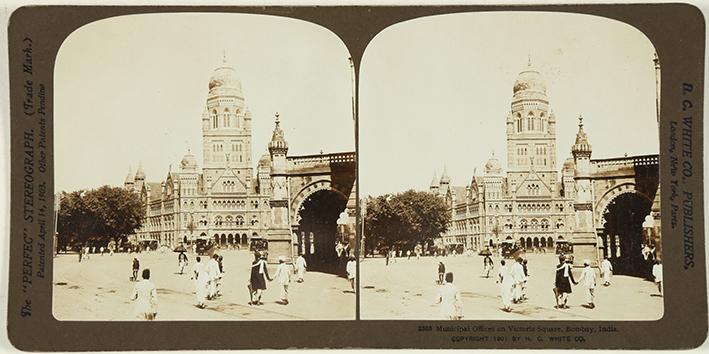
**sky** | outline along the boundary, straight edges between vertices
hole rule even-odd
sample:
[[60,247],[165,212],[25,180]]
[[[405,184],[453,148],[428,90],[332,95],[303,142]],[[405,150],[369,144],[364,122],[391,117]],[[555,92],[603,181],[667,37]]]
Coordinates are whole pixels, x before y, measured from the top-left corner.
[[61,192],[110,185],[121,186],[130,168],[135,171],[141,163],[149,181],[163,181],[171,165],[174,172],[178,170],[180,161],[189,148],[202,166],[201,118],[206,102],[209,77],[221,65],[225,53],[228,65],[234,67],[242,83],[246,104],[252,113],[252,147],[254,164],[265,153],[273,130],[275,112],[279,112],[291,155],[354,151],[354,125],[352,115],[352,77],[348,51],[340,39],[328,30],[308,22],[279,17],[242,14],[136,14],[94,22],[78,29],[67,38],[60,49],[55,67],[55,188]]
[[593,159],[659,153],[659,145],[655,100],[654,48],[649,40],[634,27],[609,19],[587,15],[536,12],[498,13],[489,12],[433,16],[399,23],[380,32],[367,47],[361,65],[359,95],[359,185],[361,197],[403,191],[408,189],[427,190],[435,171],[440,176],[445,165],[452,185],[469,185],[475,168],[480,176],[484,171],[484,165],[494,151],[505,170],[507,165],[505,123],[510,108],[513,85],[517,76],[527,65],[529,57],[547,83],[547,93],[557,121],[557,165],[559,170],[570,153],[578,127],[578,115],[584,115],[584,128],[593,147]]

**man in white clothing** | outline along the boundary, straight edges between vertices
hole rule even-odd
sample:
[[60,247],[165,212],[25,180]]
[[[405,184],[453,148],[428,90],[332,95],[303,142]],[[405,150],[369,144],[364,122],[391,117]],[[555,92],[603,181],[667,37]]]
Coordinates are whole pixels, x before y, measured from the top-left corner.
[[595,308],[594,300],[595,296],[594,292],[596,285],[596,273],[594,269],[590,266],[590,260],[586,259],[584,262],[584,268],[582,271],[581,277],[578,282],[583,284],[587,304],[583,306],[591,309]]
[[523,295],[522,289],[524,285],[525,277],[524,273],[523,260],[521,257],[518,257],[515,262],[511,264],[511,273],[513,280],[514,284],[513,297],[513,303],[518,303],[522,301]]
[[654,266],[653,264],[652,272],[654,279],[654,280],[657,285],[657,286],[660,296],[662,296],[662,289],[663,273],[663,269],[662,264],[660,260],[656,260]]
[[503,305],[503,310],[507,312],[511,312],[512,296],[513,288],[514,284],[514,280],[509,268],[506,264],[504,259],[500,261],[500,266],[498,272],[498,277],[497,281],[500,285],[500,292]]
[[195,290],[197,302],[196,306],[200,308],[205,308],[205,303],[207,291],[207,286],[209,274],[208,273],[204,263],[202,262],[200,257],[198,256],[195,263],[192,268],[192,272],[193,274],[192,278],[195,282]]
[[612,265],[607,256],[603,260],[600,265],[600,269],[602,273],[604,283],[603,284],[604,286],[608,286],[612,283],[610,282],[613,269]]
[[219,269],[218,259],[218,255],[214,254],[212,258],[208,261],[206,266],[208,275],[208,290],[207,299],[213,299],[217,296],[218,290],[218,282],[221,275]]
[[285,259],[282,255],[278,257],[279,263],[276,272],[273,279],[279,285],[281,296],[281,304],[286,305],[288,304],[288,286],[291,280],[290,273],[290,267],[285,263]]
[[454,320],[458,320],[462,319],[462,303],[460,291],[453,283],[453,273],[449,272],[445,274],[445,282],[439,289],[439,296],[438,301],[441,305],[441,314],[444,319]]
[[355,257],[353,256],[349,256],[349,260],[347,263],[346,268],[347,276],[351,286],[352,291],[354,292],[355,290],[355,281],[357,274]]
[[306,260],[305,259],[302,254],[300,255],[299,255],[296,261],[295,266],[297,274],[297,282],[300,283],[304,282],[304,274],[306,270],[307,266]]

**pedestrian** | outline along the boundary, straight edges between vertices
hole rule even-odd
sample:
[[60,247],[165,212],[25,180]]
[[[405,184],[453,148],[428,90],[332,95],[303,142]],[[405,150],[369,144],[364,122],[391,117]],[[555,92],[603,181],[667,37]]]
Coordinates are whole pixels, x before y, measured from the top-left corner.
[[523,287],[525,279],[524,273],[524,269],[522,263],[523,261],[521,257],[518,257],[515,262],[510,265],[511,269],[510,269],[512,277],[514,282],[513,291],[513,303],[518,303],[522,301],[523,297]]
[[281,300],[280,304],[287,305],[288,303],[288,287],[291,280],[290,269],[285,262],[285,258],[282,256],[278,257],[279,264],[277,268],[276,272],[273,278],[277,283],[280,289]]
[[137,256],[136,255],[133,259],[132,266],[132,274],[131,281],[136,281],[138,280],[137,277],[140,267],[140,262]]
[[355,280],[357,276],[356,264],[354,256],[349,256],[349,261],[348,261],[346,266],[347,276],[351,286],[352,291],[354,292],[355,290]]
[[184,268],[188,265],[188,259],[185,253],[184,252],[180,252],[178,255],[178,261],[179,273],[181,276],[184,272]]
[[528,299],[526,295],[527,284],[529,277],[528,269],[527,265],[528,261],[527,259],[523,259],[522,266],[523,267],[524,279],[522,286],[522,300],[526,300]]
[[411,250],[407,250],[406,255],[407,253],[407,260],[410,260],[411,254]]
[[501,298],[503,305],[503,311],[510,312],[511,308],[513,294],[514,280],[509,268],[507,267],[504,258],[500,262],[500,268],[498,271],[498,277],[497,281],[500,285],[500,292]]
[[270,280],[267,269],[265,257],[256,252],[254,261],[252,261],[249,286],[250,284],[251,300],[250,305],[262,305],[261,298],[263,293],[266,289],[266,280]]
[[608,258],[609,257],[604,257],[604,259],[601,263],[600,267],[602,274],[604,283],[602,284],[605,286],[610,286],[611,282],[611,278],[613,269],[612,265]]
[[461,295],[458,287],[453,284],[453,272],[449,272],[445,274],[445,283],[439,289],[439,294],[438,301],[441,305],[441,316],[446,319],[453,320],[461,320],[463,316],[462,313],[462,306]]
[[305,259],[301,253],[296,260],[296,264],[297,282],[300,283],[304,282],[304,276],[307,266],[306,260]]
[[150,269],[144,269],[142,273],[142,281],[135,284],[131,298],[132,301],[136,301],[136,314],[138,318],[149,320],[154,320],[157,315],[157,291],[155,285],[150,280]]
[[445,266],[443,262],[439,262],[438,267],[438,279],[437,284],[442,285],[440,284],[444,284]]
[[555,291],[557,304],[554,308],[566,309],[570,308],[567,306],[568,294],[572,293],[571,286],[572,282],[575,286],[577,283],[574,279],[570,264],[564,255],[559,256],[559,264],[556,269],[555,280]]
[[192,278],[195,282],[196,306],[202,309],[206,307],[205,302],[207,294],[207,286],[209,275],[204,263],[205,262],[201,262],[201,257],[197,256],[195,259],[195,264],[193,265],[192,274],[193,274]]
[[219,269],[218,258],[219,256],[215,253],[209,260],[206,265],[207,269],[208,277],[208,287],[207,299],[211,300],[217,297],[218,291],[218,281],[221,276]]
[[652,274],[654,278],[655,283],[656,283],[659,294],[661,297],[663,293],[662,289],[663,275],[663,267],[661,261],[658,259],[656,259],[652,269]]
[[385,266],[388,266],[389,265],[390,257],[390,252],[391,251],[387,250],[385,252]]
[[594,300],[596,295],[594,293],[596,285],[596,273],[594,269],[590,266],[590,260],[586,259],[584,262],[584,268],[578,281],[583,284],[583,286],[585,293],[586,305],[583,306],[591,309],[595,308]]
[[100,248],[100,255],[103,256],[104,252],[104,248],[102,245]]
[[80,248],[80,249],[78,253],[79,259],[79,263],[81,263],[83,255],[83,248]]
[[486,255],[483,261],[484,265],[485,277],[489,279],[490,273],[494,267],[494,263],[492,259],[489,255]]
[[113,256],[114,252],[115,246],[114,244],[113,246],[109,247],[109,256]]

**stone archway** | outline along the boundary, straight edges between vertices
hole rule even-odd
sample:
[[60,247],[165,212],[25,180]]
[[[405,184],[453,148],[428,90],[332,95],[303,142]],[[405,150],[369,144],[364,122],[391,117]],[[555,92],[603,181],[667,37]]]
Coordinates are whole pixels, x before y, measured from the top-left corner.
[[347,196],[338,190],[325,185],[320,185],[319,187],[311,189],[305,194],[291,218],[298,221],[294,227],[294,231],[298,238],[298,253],[304,254],[310,269],[334,273],[340,273],[346,254],[336,255],[335,244],[339,241],[337,220],[341,212],[345,210],[347,205]]
[[614,197],[604,204],[596,212],[602,215],[597,231],[603,254],[607,255],[613,265],[614,273],[634,276],[649,277],[651,270],[651,260],[645,259],[642,253],[644,238],[642,224],[645,218],[651,212],[652,201],[648,196],[631,189],[626,188],[613,193]]

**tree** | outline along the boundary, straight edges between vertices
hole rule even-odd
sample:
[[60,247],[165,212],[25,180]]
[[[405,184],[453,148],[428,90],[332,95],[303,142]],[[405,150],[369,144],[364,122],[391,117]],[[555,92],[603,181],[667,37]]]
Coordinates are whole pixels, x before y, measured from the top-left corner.
[[371,250],[376,249],[389,248],[395,245],[407,249],[412,249],[416,244],[432,245],[434,239],[447,230],[451,217],[447,206],[442,198],[427,192],[419,192],[410,190],[403,193],[368,198],[365,219],[365,232],[369,241],[367,247]]
[[103,243],[125,241],[128,235],[133,233],[140,227],[145,210],[143,204],[137,195],[123,188],[117,187],[104,186],[94,190],[85,191],[81,190],[69,193],[63,192],[61,196],[60,209],[58,214],[57,227],[59,235],[59,247],[83,244],[89,241],[97,241]]

